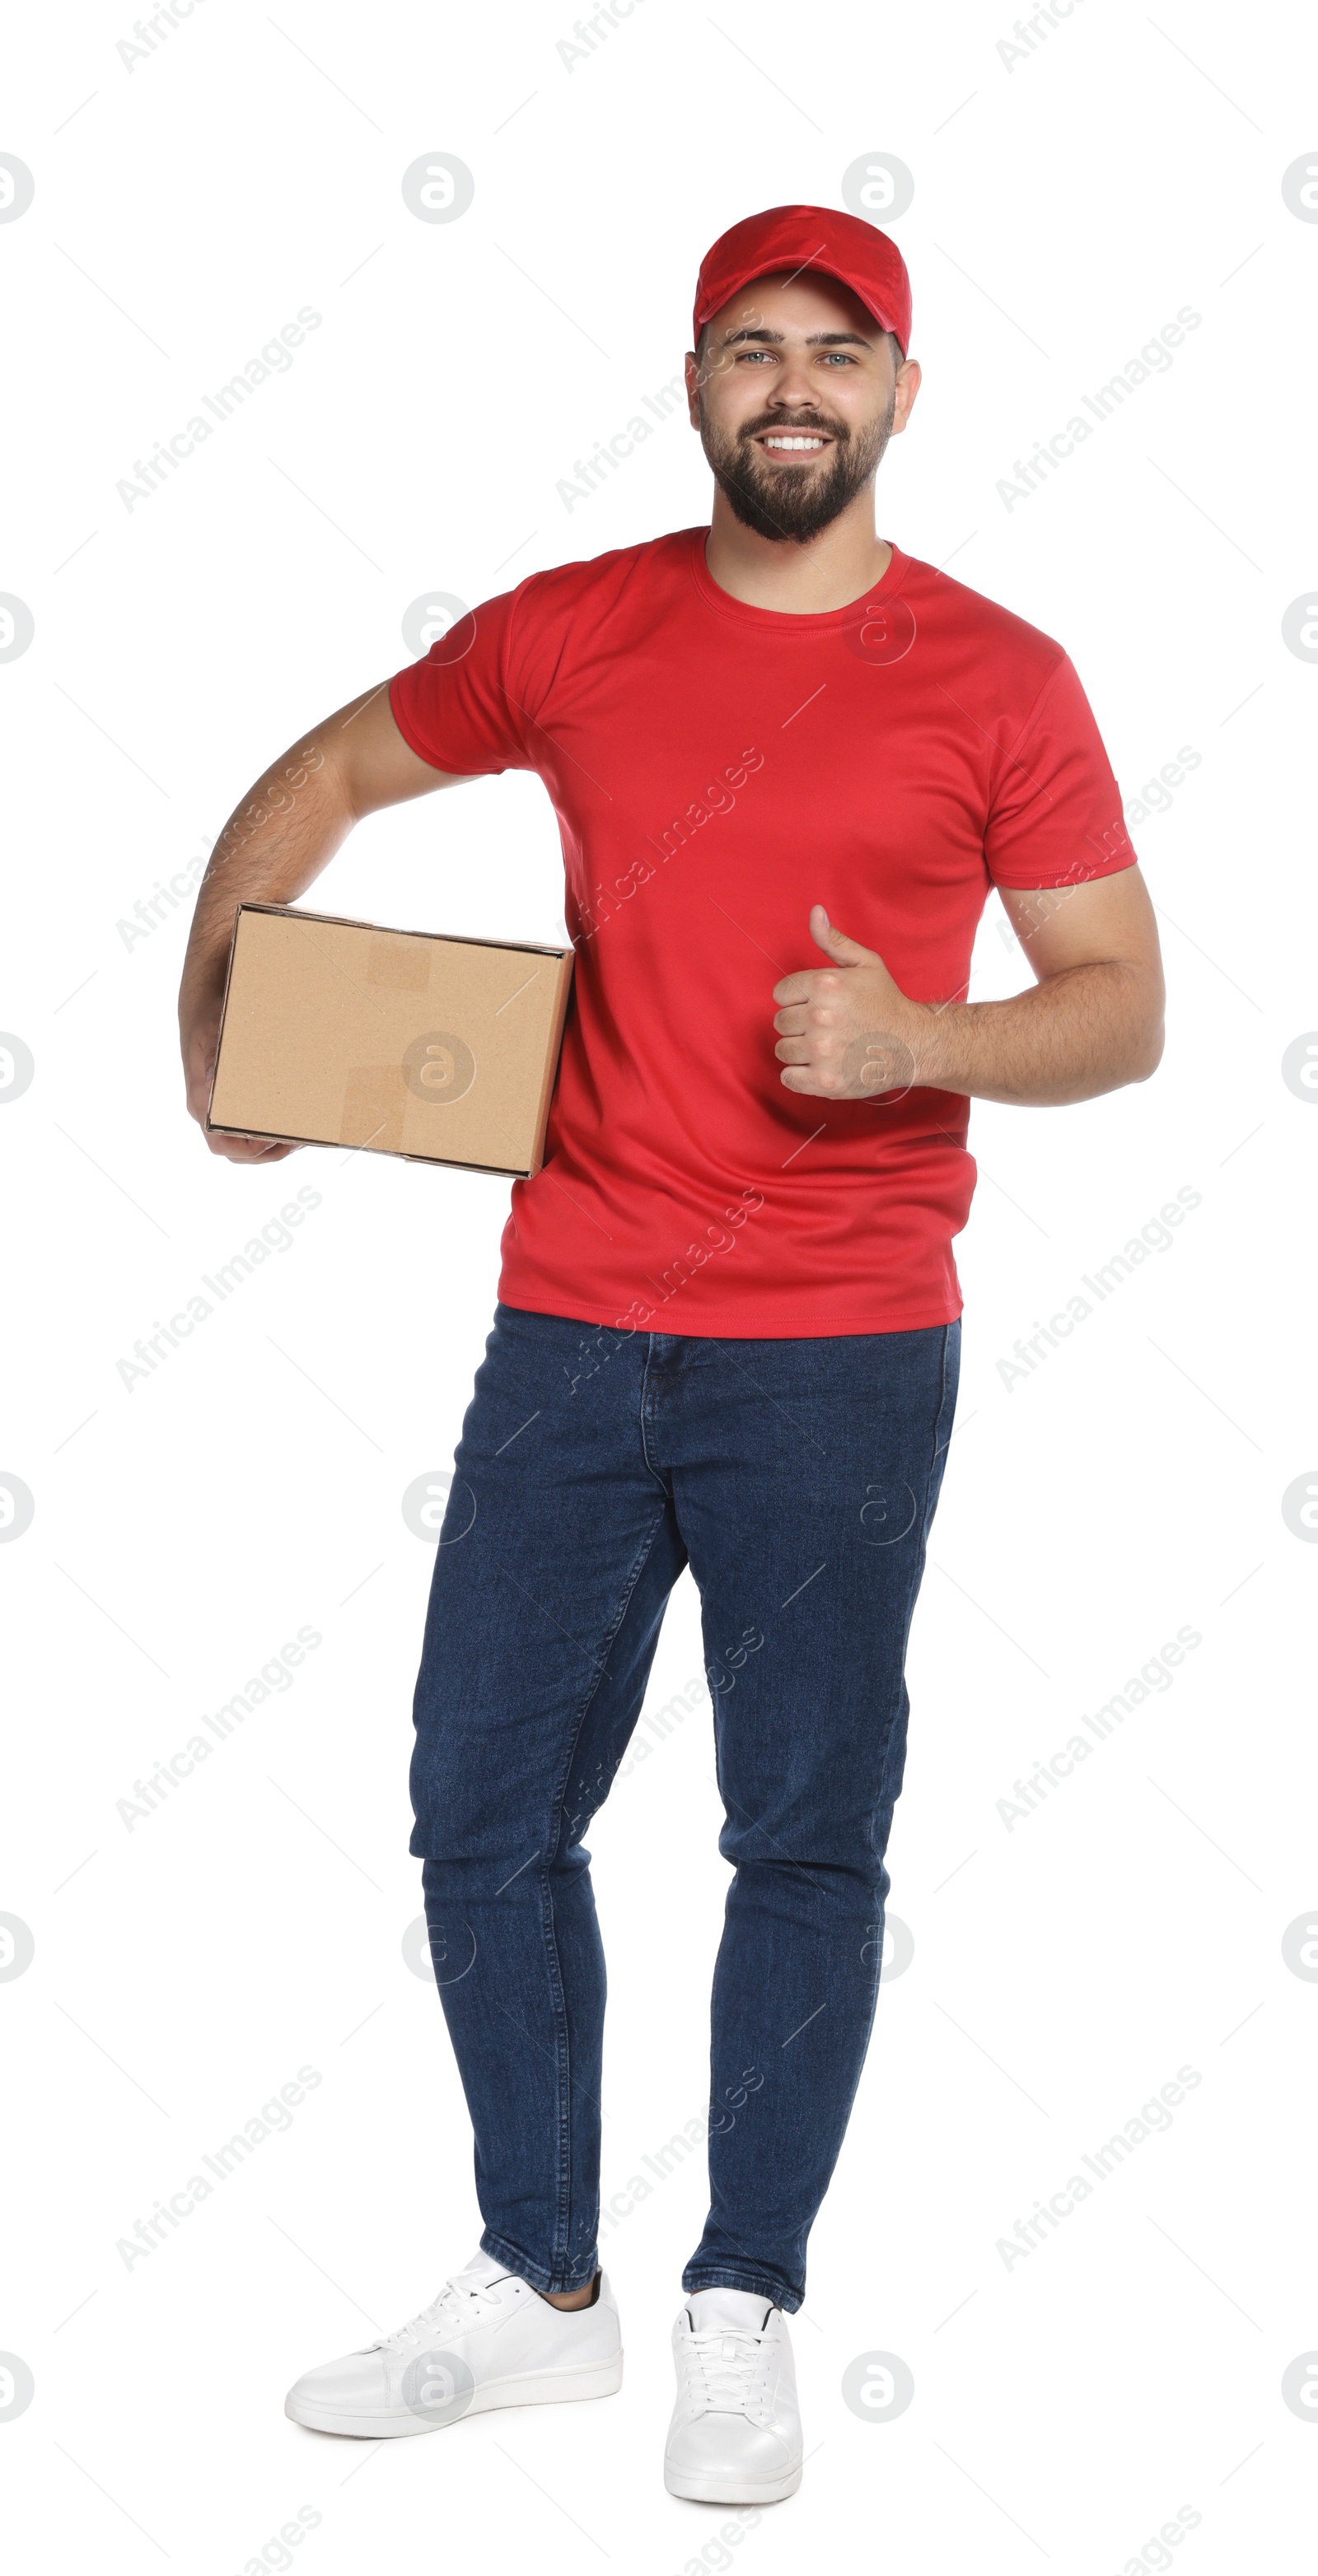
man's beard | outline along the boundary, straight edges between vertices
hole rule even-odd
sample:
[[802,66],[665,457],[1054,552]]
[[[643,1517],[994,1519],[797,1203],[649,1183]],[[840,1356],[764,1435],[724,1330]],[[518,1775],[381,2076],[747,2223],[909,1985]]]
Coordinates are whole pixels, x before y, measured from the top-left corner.
[[[754,420],[734,435],[720,435],[709,418],[702,399],[699,406],[700,433],[705,454],[717,483],[738,520],[768,541],[806,543],[831,524],[873,478],[891,434],[895,412],[895,389],[883,418],[854,437],[847,425],[814,414],[788,419],[773,415]],[[764,462],[754,441],[766,432],[812,432],[828,436],[835,443],[827,465],[771,466]]]

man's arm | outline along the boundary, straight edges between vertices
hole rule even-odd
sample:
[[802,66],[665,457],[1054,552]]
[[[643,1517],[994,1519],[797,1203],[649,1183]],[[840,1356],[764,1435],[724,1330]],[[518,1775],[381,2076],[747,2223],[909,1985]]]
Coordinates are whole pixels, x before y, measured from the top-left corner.
[[920,1086],[1018,1105],[1059,1105],[1090,1098],[1151,1076],[1162,1054],[1164,989],[1154,911],[1136,865],[1107,877],[1060,889],[998,889],[1037,980],[1034,988],[1002,1002],[922,1004],[905,997],[880,958],[831,925],[820,904],[810,912],[811,934],[833,964],[788,975],[774,988],[781,1080],[790,1091],[855,1101]]
[[[214,1065],[227,961],[236,907],[243,901],[290,903],[314,881],[363,814],[463,781],[433,767],[413,752],[396,726],[384,684],[331,714],[262,775],[222,829],[199,890],[180,987],[179,1022],[189,1112],[203,1127]],[[212,1151],[238,1162],[274,1161],[296,1149],[291,1145],[213,1134],[206,1137]]]

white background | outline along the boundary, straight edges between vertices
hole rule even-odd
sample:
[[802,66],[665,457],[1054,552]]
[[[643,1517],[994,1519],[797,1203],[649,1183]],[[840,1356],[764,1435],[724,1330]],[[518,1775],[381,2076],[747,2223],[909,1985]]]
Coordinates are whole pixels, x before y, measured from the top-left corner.
[[[1318,672],[1282,642],[1282,615],[1314,578],[1311,375],[1302,373],[1318,232],[1283,204],[1282,171],[1313,146],[1300,13],[1084,1],[1013,63],[1006,9],[639,5],[569,66],[567,10],[199,4],[129,69],[129,21],[90,4],[20,18],[1,145],[34,171],[35,203],[0,235],[12,359],[3,587],[31,607],[36,638],[0,675],[15,801],[0,1023],[33,1050],[36,1079],[1,1105],[10,1250],[3,1470],[36,1496],[32,1527],[0,1552],[12,1649],[0,1906],[32,1928],[33,1964],[0,1988],[10,2065],[2,2346],[34,2373],[33,2403],[0,2425],[24,2568],[236,2570],[290,2558],[271,2535],[306,2506],[311,2576],[370,2565],[788,2569],[802,2560],[925,2571],[1295,2563],[1318,2429],[1283,2403],[1282,2372],[1318,2342],[1312,2235],[1314,1983],[1287,1968],[1281,1937],[1318,1899],[1305,1600],[1316,1558],[1282,1518],[1281,1495],[1318,1460],[1310,1373],[1312,1102],[1283,1083],[1282,1051],[1318,1021],[1301,739]],[[709,478],[680,417],[570,512],[555,487],[681,365],[699,256],[731,220],[776,201],[840,204],[842,172],[874,151],[910,166],[915,199],[894,228],[912,270],[924,393],[880,471],[880,528],[1063,640],[1096,708],[1126,798],[1189,745],[1200,763],[1133,835],[1162,915],[1171,990],[1168,1054],[1154,1083],[1066,1113],[972,1112],[981,1185],[959,1256],[968,1307],[960,1415],[912,1648],[912,1753],[889,1858],[914,1960],[890,1983],[794,2332],[810,2453],[804,2489],[727,2549],[722,2514],[663,2494],[669,2327],[704,2210],[699,2156],[671,2175],[606,2240],[627,2343],[627,2385],[606,2406],[510,2413],[360,2453],[284,2420],[289,2380],[418,2308],[477,2239],[469,2130],[435,1995],[403,1960],[421,1889],[407,1849],[410,1700],[432,1554],[400,1517],[403,1488],[449,1462],[494,1301],[505,1182],[312,1151],[262,1174],[211,1160],[184,1115],[173,1022],[187,905],[127,944],[135,904],[200,855],[253,776],[306,726],[407,659],[400,619],[427,584],[475,602],[532,570],[704,519]],[[705,1991],[726,1884],[704,1707],[620,1783],[590,1837],[611,1967],[604,2188],[613,2195],[705,2102]],[[552,940],[562,919],[556,829],[537,781],[514,776],[371,820],[310,900],[398,925]],[[304,1624],[323,1637],[291,1686],[130,1832],[116,1804]],[[131,1392],[115,1365],[304,1184],[323,1198],[296,1238]],[[305,304],[324,317],[291,364],[131,512],[115,487]],[[1009,1831],[997,1802],[1184,1625],[1203,1642],[1094,1757]],[[1044,486],[1008,510],[996,485],[1186,304],[1202,326]],[[131,2269],[116,2245],[304,2065],[322,2078],[283,2131]],[[1184,2065],[1201,2075],[1173,2121],[1010,2268],[996,2245]],[[1184,1187],[1203,1204],[1025,1383],[996,1364]],[[439,149],[475,173],[471,211],[443,226],[407,211],[402,170]],[[846,2365],[873,2350],[905,2360],[916,2396],[897,2421],[843,2403]],[[663,1631],[653,1703],[701,1670],[695,1598],[684,1578]],[[977,949],[977,996],[1026,980],[993,903]],[[1182,2505],[1201,2517],[1173,2553],[1148,2544]]]

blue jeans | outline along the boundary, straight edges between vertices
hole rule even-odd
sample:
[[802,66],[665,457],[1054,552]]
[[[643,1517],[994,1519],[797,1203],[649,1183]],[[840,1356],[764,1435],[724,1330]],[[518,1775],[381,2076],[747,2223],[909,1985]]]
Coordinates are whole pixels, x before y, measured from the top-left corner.
[[712,1993],[708,2220],[682,2286],[735,2285],[794,2312],[804,2297],[806,2240],[838,2155],[870,2037],[881,1962],[886,1842],[903,1772],[908,1703],[903,1674],[907,1638],[953,1421],[960,1325],[836,1337],[744,1340],[605,1328],[499,1305],[463,1428],[437,1554],[416,1697],[412,1794],[433,1960],[472,2123],[484,2249],[541,2291],[568,2291],[591,2281],[597,2263],[604,1961],[582,1833],[606,1796],[637,1722],[669,1592],[688,1561],[699,1589],[724,1823],[718,1847],[734,1868]]

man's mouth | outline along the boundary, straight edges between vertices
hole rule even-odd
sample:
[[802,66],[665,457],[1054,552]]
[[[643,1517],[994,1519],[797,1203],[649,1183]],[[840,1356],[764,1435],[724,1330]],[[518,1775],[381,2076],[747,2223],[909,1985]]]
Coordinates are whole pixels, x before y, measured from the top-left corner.
[[780,430],[756,434],[754,443],[767,453],[794,456],[818,453],[833,442],[824,434],[813,431]]

